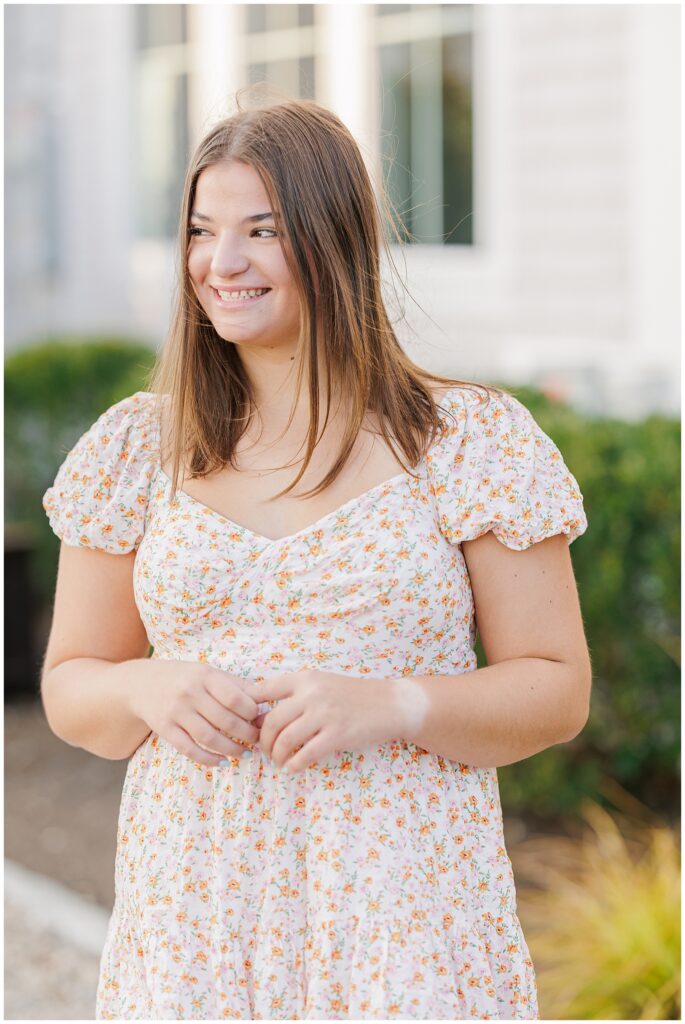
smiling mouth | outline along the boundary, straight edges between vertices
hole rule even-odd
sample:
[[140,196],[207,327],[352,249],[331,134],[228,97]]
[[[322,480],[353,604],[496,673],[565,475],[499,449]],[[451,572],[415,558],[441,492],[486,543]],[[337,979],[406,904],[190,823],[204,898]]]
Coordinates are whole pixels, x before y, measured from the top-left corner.
[[244,289],[232,291],[224,291],[220,292],[217,288],[211,287],[214,298],[217,304],[225,308],[233,308],[257,302],[272,290],[270,288],[258,289]]

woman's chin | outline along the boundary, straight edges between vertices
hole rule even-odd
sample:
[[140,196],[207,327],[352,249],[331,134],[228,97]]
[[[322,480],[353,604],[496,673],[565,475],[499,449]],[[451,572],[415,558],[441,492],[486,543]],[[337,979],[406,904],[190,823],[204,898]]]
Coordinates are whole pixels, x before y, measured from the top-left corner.
[[248,349],[267,349],[272,352],[288,349],[294,351],[293,346],[297,347],[297,341],[286,337],[282,335],[275,337],[271,334],[252,332],[242,332],[238,329],[233,330],[222,324],[213,324],[216,334],[223,340]]

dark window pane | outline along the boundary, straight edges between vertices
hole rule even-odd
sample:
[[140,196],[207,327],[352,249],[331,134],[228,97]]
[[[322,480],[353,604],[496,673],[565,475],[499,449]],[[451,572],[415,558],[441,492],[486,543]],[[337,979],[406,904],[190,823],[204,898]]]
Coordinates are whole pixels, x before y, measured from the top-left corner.
[[289,97],[315,98],[315,74],[314,57],[304,57],[266,63],[262,62],[249,65],[247,70],[248,84],[266,83]]
[[178,44],[187,42],[187,6],[163,4],[159,5],[149,4],[139,4],[134,6],[137,24],[137,41],[139,49],[146,49],[152,47]]
[[443,188],[445,209],[444,216],[445,240],[447,244],[473,244],[472,88],[472,35],[461,35],[443,39]]
[[189,116],[189,74],[181,74],[177,78],[176,102],[174,112],[175,156],[171,184],[169,192],[170,198],[170,213],[169,222],[170,234],[175,235],[178,228],[179,215],[185,181],[187,163],[190,155]]
[[247,9],[247,32],[256,33],[267,31],[275,31],[314,24],[314,4],[248,4]]
[[443,28],[443,35],[448,36],[460,33],[471,32],[473,23],[473,5],[465,4],[440,4],[441,20]]
[[424,11],[437,11],[448,10],[462,5],[434,4],[376,4],[376,13],[381,16],[386,15],[405,14],[413,10]]
[[248,4],[247,9],[247,32],[254,33],[265,31],[266,27],[266,4]]
[[394,208],[395,225],[402,240],[438,244],[473,244],[472,100],[472,36],[467,22],[462,26],[463,5],[449,5],[452,24],[450,35],[441,34],[378,46],[382,90],[381,109],[381,152],[385,189]]
[[298,26],[298,5],[288,4],[272,4],[267,6],[267,29],[270,31],[275,31],[292,28]]
[[[143,96],[138,115],[136,141],[138,161],[138,195],[139,203],[137,219],[139,237],[171,238],[176,236],[187,161],[189,153],[188,108],[188,75],[167,75],[149,94],[146,102]],[[160,135],[150,131],[149,114],[151,95],[155,100],[156,115],[164,125],[170,125],[171,130]]]
[[299,58],[300,86],[300,90],[299,94],[300,98],[315,99],[316,94],[315,83],[315,62],[312,56]]
[[442,93],[442,65],[441,40],[439,36],[413,40],[410,46],[411,139],[410,148],[412,190],[411,199],[412,216],[411,229],[416,241],[440,245],[443,240],[442,177],[443,146]]
[[314,24],[314,4],[297,4],[298,12],[298,24],[301,26],[308,26]]
[[267,67],[265,63],[262,62],[249,65],[247,70],[248,84],[253,85],[257,83],[261,83],[267,81]]
[[[411,229],[411,179],[410,162],[411,116],[409,68],[409,43],[402,43],[379,47],[382,88],[381,117],[381,153],[385,188],[391,203],[410,231]],[[393,218],[403,241],[408,239],[397,218]],[[394,241],[394,234],[390,231],[390,237]]]

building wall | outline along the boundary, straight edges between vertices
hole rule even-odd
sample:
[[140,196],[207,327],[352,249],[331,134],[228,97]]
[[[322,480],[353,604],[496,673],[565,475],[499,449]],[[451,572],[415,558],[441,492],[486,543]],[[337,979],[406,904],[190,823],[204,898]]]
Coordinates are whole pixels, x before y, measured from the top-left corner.
[[5,9],[7,143],[6,178],[6,349],[11,350],[47,334],[74,331],[136,331],[129,296],[129,258],[131,243],[131,143],[128,126],[131,101],[132,52],[129,20],[117,6],[59,5],[51,6],[17,5]]
[[[540,383],[565,395],[579,407],[629,416],[679,409],[679,8],[665,5],[483,5],[473,5],[474,200],[472,245],[414,245],[393,256],[409,290],[402,340],[418,363],[453,375],[493,381]],[[146,125],[164,135],[172,78],[187,69],[188,143],[191,148],[213,121],[231,111],[230,98],[245,81],[246,62],[256,45],[245,37],[242,5],[187,5],[188,42],[145,54],[136,49],[135,5],[6,7],[6,347],[9,351],[56,332],[118,332],[161,345],[166,333],[175,278],[175,240],[145,236],[140,184],[141,164],[156,157],[162,167],[172,149],[146,150]],[[379,175],[378,55],[372,5],[318,5],[314,32],[317,99],[335,110],[356,135],[373,174]],[[282,55],[294,42],[286,29],[261,38],[259,47]]]

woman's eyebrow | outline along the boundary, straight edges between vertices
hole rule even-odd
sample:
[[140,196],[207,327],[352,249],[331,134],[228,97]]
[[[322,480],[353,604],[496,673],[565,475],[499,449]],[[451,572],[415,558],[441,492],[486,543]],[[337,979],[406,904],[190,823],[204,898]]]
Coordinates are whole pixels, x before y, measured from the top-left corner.
[[270,211],[266,211],[268,212],[253,215],[245,219],[242,223],[249,222],[256,222],[268,219],[275,219],[274,214]]
[[[253,222],[257,222],[268,219],[275,219],[275,215],[270,211],[261,213],[245,217],[242,223]],[[212,218],[202,214],[195,210],[191,211],[191,217],[206,222],[211,222]]]

